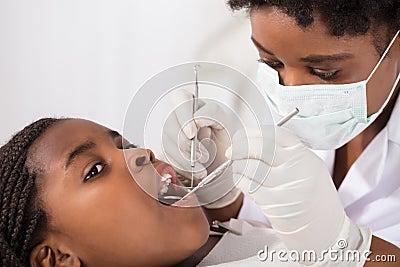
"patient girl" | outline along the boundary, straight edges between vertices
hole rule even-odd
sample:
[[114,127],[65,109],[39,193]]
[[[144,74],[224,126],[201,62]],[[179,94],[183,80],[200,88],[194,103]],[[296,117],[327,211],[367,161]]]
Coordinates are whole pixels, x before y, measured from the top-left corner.
[[209,225],[201,207],[181,208],[164,205],[144,192],[134,181],[126,165],[123,150],[127,146],[131,147],[132,153],[144,153],[151,163],[143,167],[141,175],[149,178],[148,187],[157,187],[155,172],[161,171],[166,164],[155,159],[151,151],[131,146],[117,133],[90,121],[75,119],[42,119],[28,126],[16,135],[0,149],[0,206],[1,210],[0,235],[0,256],[3,266],[147,266],[173,265],[180,262],[191,255],[206,243],[209,235]]

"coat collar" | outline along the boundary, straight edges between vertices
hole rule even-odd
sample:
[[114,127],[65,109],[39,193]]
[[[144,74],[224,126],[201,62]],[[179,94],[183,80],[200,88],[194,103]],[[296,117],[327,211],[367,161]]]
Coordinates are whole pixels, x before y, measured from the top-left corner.
[[400,94],[397,98],[396,103],[393,110],[390,118],[387,124],[388,130],[388,139],[393,142],[399,145],[400,145]]

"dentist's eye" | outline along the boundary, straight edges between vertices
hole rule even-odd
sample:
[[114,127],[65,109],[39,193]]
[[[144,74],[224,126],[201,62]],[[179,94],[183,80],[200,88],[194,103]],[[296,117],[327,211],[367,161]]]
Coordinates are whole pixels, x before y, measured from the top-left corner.
[[282,62],[278,61],[272,61],[260,59],[258,59],[258,62],[265,64],[266,64],[272,68],[275,69],[279,69],[283,67],[284,66]]
[[102,172],[105,166],[103,163],[96,163],[89,171],[85,176],[85,181],[87,181],[93,178]]

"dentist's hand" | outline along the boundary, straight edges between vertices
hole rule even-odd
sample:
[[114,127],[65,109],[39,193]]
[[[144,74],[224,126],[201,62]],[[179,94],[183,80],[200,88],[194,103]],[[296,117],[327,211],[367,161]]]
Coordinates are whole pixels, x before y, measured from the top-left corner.
[[[297,251],[314,250],[318,258],[321,252],[330,248],[341,250],[340,246],[346,243],[346,249],[363,250],[368,250],[371,239],[371,232],[367,229],[363,229],[352,223],[345,213],[325,163],[311,151],[295,136],[281,127],[263,126],[262,131],[248,132],[241,130],[234,136],[232,146],[227,151],[227,156],[234,161],[232,165],[235,180],[241,179],[238,186],[258,203],[276,231],[288,249]],[[358,266],[359,262],[328,262],[320,263],[326,266]],[[339,240],[345,240],[342,244],[338,244]],[[308,265],[313,262],[302,262]]]
[[[190,159],[191,145],[191,141],[195,136],[197,131],[197,139],[195,179],[195,186],[199,182],[209,173],[221,164],[226,161],[225,152],[227,148],[231,143],[230,137],[238,127],[234,127],[237,121],[223,105],[214,101],[198,101],[198,108],[193,117],[193,95],[182,90],[175,93],[173,97],[174,111],[169,117],[164,126],[163,144],[166,160],[174,165],[177,172],[185,178],[184,184],[190,187],[191,172]],[[206,208],[221,208],[229,205],[235,201],[240,194],[240,190],[235,187],[233,183],[231,168],[228,168],[224,174],[197,191],[196,194],[200,202],[206,204]]]

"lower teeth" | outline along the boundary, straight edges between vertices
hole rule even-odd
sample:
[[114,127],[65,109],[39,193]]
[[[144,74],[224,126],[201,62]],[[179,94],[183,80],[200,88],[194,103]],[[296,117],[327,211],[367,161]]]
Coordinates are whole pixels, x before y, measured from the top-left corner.
[[172,176],[170,174],[166,174],[161,177],[161,182],[164,182],[163,186],[159,193],[161,195],[163,195],[168,192],[168,188],[171,182],[171,180]]

